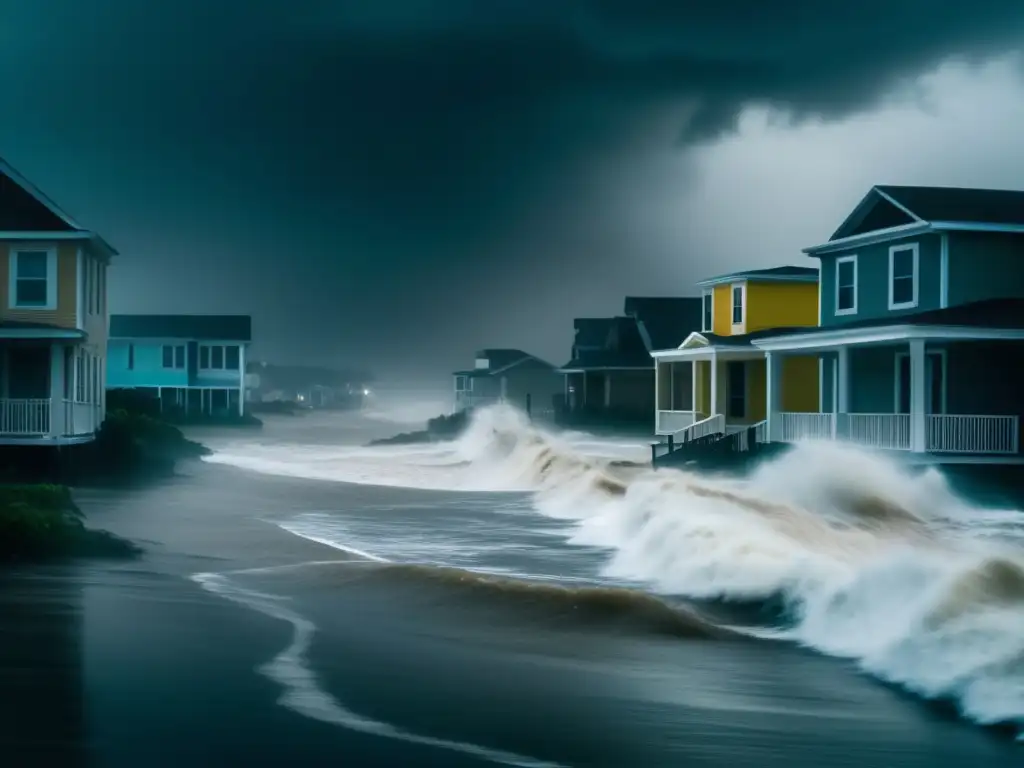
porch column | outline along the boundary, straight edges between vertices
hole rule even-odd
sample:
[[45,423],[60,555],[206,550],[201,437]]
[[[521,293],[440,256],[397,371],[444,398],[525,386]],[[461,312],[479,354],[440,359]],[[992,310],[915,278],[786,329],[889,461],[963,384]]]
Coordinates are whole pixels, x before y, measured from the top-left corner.
[[65,375],[64,354],[64,347],[59,344],[50,344],[50,385],[49,398],[50,402],[49,427],[49,436],[53,438],[65,436],[66,411],[64,400],[64,379]]
[[699,375],[698,377],[699,363],[696,359],[691,362],[691,377],[692,381],[691,392],[691,411],[695,414],[694,418],[696,421],[696,417],[698,402],[698,389]]
[[837,379],[836,383],[837,399],[837,404],[836,409],[837,413],[849,413],[849,347],[840,347],[837,352]]
[[238,413],[239,417],[244,417],[244,409],[246,389],[246,362],[245,358],[246,348],[246,344],[239,344],[239,367],[240,371],[239,392],[239,402]]
[[926,358],[925,343],[923,339],[914,339],[909,342],[910,372],[910,448],[911,452],[924,453],[927,449],[926,432],[927,428],[926,409]]
[[675,377],[675,371],[677,363],[673,362],[669,364],[669,381],[670,387],[669,410],[676,411],[676,405],[674,401],[675,389],[675,385],[674,381]]
[[717,381],[718,365],[717,354],[712,352],[710,363],[711,367],[710,384],[711,388],[710,399],[710,412],[709,416],[718,414],[718,379]]
[[767,438],[769,442],[781,442],[783,438],[781,411],[782,359],[778,353],[766,352],[766,382],[767,386],[766,399],[766,426]]

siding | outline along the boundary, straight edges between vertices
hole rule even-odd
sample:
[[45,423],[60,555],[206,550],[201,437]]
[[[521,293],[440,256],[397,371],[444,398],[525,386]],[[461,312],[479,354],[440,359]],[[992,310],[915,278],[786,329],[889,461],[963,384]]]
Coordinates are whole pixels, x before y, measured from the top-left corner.
[[[795,356],[782,358],[782,388],[781,407],[784,412],[817,412],[819,403],[819,371],[818,358],[814,356]],[[766,384],[762,382],[761,389],[766,391]]]
[[747,320],[746,329],[748,333],[769,328],[782,327],[813,326],[818,325],[818,283],[782,282],[747,282]]
[[0,246],[0,318],[17,321],[45,323],[73,329],[77,327],[77,262],[78,244],[73,242],[62,242],[57,244],[57,307],[53,310],[14,309],[9,308],[10,252],[12,248],[34,247],[52,247],[54,243],[44,243],[20,242],[16,243],[2,242]]
[[[648,415],[654,410],[654,366],[650,370],[636,371],[607,372],[611,380],[611,400],[610,407],[613,411],[625,413]],[[688,380],[686,388],[688,392],[690,383]],[[677,381],[677,389],[681,383]]]
[[[936,309],[940,307],[940,237],[934,233],[887,242],[878,243],[827,255],[821,257],[822,304],[821,325],[825,327],[852,321],[892,316]],[[919,247],[919,266],[918,305],[914,308],[892,311],[888,309],[889,291],[889,249],[894,246],[917,243]],[[835,292],[836,258],[857,254],[857,314],[835,316]]]
[[1024,345],[1005,342],[1001,343],[964,343],[947,345],[947,413],[963,415],[1015,415],[1024,416],[1024,402],[1020,395],[1024,388]]
[[718,335],[726,336],[732,334],[732,303],[731,298],[732,284],[713,286],[713,332]]
[[895,356],[898,351],[907,351],[907,346],[898,347],[885,347],[851,348],[849,352],[849,407],[851,413],[869,413],[890,414],[895,412]]
[[766,418],[767,405],[766,401],[767,389],[767,383],[766,364],[764,360],[756,360],[747,362],[747,420],[752,423],[760,422]]
[[953,305],[992,298],[1024,297],[1024,236],[1004,233],[950,232],[949,237],[949,304]]
[[710,415],[710,404],[711,400],[710,395],[711,376],[710,371],[711,361],[698,361],[694,363],[697,367],[698,371],[696,400],[697,404],[697,410],[704,415]]
[[[111,340],[107,348],[107,386],[111,388],[136,387],[184,387],[188,385],[188,373],[186,369],[164,369],[162,365],[162,352],[163,342],[144,341],[134,343],[134,369],[128,370],[128,342],[124,340]],[[181,344],[184,342],[167,342],[173,344]]]
[[[525,409],[527,393],[530,395],[531,407],[532,411],[541,411],[553,408],[564,397],[564,377],[543,364],[527,362],[510,369],[503,374],[491,378],[494,388],[493,392],[496,396],[501,394],[501,385],[499,379],[503,377],[506,381],[506,396],[509,402],[519,408]],[[590,402],[603,402],[603,389],[598,393],[588,391],[587,395]],[[649,385],[653,392],[653,380]]]

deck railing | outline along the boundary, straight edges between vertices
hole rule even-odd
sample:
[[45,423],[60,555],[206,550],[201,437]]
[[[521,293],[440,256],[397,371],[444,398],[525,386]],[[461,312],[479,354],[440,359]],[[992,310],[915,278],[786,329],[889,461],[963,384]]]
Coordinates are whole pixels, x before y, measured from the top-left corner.
[[33,436],[48,435],[50,431],[51,415],[50,399],[35,398],[37,399],[0,399],[0,434],[19,436]]
[[835,426],[834,413],[795,413],[785,412],[780,414],[782,422],[781,438],[783,442],[794,442],[802,440],[810,440],[833,439],[835,435]]
[[696,422],[704,418],[703,414],[692,411],[664,410],[658,410],[656,413],[656,433],[662,435],[666,435],[670,434],[675,435],[686,429]]
[[1017,454],[1019,446],[1019,421],[1017,416],[983,415],[928,415],[927,420],[926,446],[928,451],[952,453],[1001,454]]
[[909,450],[911,446],[910,427],[910,416],[906,414],[874,414],[849,413],[837,415],[837,438],[860,445],[891,450]]

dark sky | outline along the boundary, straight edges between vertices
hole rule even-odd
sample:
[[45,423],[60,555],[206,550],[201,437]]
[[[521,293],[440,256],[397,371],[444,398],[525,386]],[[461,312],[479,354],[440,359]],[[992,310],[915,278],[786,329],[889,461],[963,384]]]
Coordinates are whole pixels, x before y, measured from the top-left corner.
[[[722,210],[721,220],[679,221],[674,238],[651,232],[630,212],[646,206],[673,214],[664,179],[628,173],[658,150],[684,159],[670,167],[675,194],[700,194],[700,177],[685,160],[735,129],[738,114],[747,105],[773,106],[796,118],[838,120],[875,109],[883,97],[954,55],[976,62],[1018,48],[1024,31],[1024,4],[1018,0],[858,0],[722,0],[706,3],[646,0],[0,0],[0,152],[80,220],[104,234],[122,253],[112,271],[112,310],[128,312],[252,312],[261,355],[285,362],[368,363],[385,375],[442,374],[465,363],[478,346],[519,346],[564,363],[574,316],[615,313],[625,293],[687,295],[693,280],[725,268],[800,262],[799,253],[758,253],[742,265],[688,241],[686,232],[754,228],[757,216]],[[808,230],[826,237],[836,221],[824,221]]]

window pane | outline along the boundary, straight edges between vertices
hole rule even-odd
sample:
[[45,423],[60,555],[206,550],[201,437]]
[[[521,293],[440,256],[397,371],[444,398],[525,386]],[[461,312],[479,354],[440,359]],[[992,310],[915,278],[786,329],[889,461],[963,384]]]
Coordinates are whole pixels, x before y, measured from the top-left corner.
[[222,369],[224,366],[224,347],[216,346],[211,348],[211,368],[216,369]]
[[200,368],[209,368],[210,348],[205,346],[200,348]]
[[838,293],[838,302],[837,309],[842,310],[848,310],[853,308],[854,304],[854,288],[851,286],[846,287],[840,286]]
[[742,295],[742,288],[738,287],[733,289],[732,296],[733,301],[732,322],[735,324],[741,323],[743,318]]
[[848,287],[853,285],[854,281],[854,262],[843,262],[838,265],[837,280],[838,284],[842,287]]
[[134,367],[134,345],[129,343],[127,350],[128,357],[127,360],[127,368],[131,371]]
[[240,359],[239,348],[235,346],[225,347],[225,368],[229,370],[238,370]]
[[47,281],[44,279],[18,279],[16,286],[16,303],[20,306],[41,306],[46,304],[47,298]]
[[17,278],[38,278],[45,279],[47,276],[47,252],[43,251],[19,251],[17,254]]
[[894,278],[893,285],[893,304],[899,304],[908,303],[913,301],[913,278],[908,277]]
[[165,368],[173,368],[173,347],[166,345],[162,347],[162,366]]
[[175,349],[175,367],[182,370],[185,366],[185,346],[176,346]]
[[912,250],[893,251],[893,274],[894,278],[905,277],[911,277],[913,274],[913,266],[914,259]]

